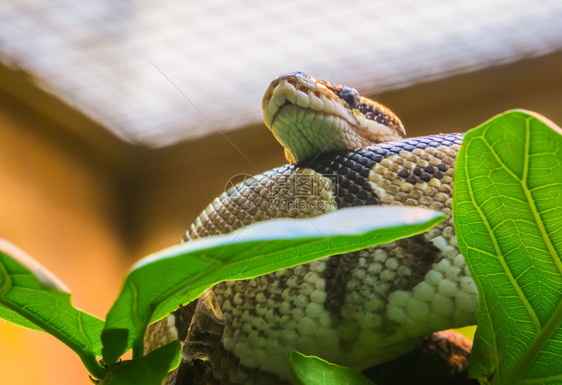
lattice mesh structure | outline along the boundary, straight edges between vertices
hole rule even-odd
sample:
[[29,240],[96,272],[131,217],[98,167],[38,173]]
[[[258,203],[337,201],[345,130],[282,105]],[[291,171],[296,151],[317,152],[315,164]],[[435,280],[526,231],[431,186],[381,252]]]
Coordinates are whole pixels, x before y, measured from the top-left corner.
[[143,0],[118,2],[103,0],[94,2],[23,0],[6,0],[0,4],[0,59],[4,64],[25,70],[33,75],[41,86],[95,119],[119,136],[129,141],[157,147],[223,130],[228,130],[261,121],[261,98],[270,80],[281,73],[300,70],[317,77],[353,86],[363,93],[372,95],[387,89],[552,52],[562,49],[562,2],[555,0],[526,0],[426,1],[386,0],[343,2],[332,0],[292,0],[281,2],[209,0],[204,2]]

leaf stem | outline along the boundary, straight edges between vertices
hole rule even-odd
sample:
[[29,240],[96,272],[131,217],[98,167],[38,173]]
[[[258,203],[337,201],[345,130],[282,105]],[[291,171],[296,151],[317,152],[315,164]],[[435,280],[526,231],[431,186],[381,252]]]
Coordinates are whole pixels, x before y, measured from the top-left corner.
[[79,354],[81,360],[84,365],[90,374],[97,379],[103,379],[106,374],[106,370],[100,363],[96,358],[96,357],[89,354]]
[[516,384],[525,380],[524,376],[535,362],[537,357],[540,353],[545,345],[559,328],[562,318],[562,302],[559,302],[554,312],[542,330],[536,334],[536,336],[529,345],[524,355],[520,357],[512,369],[501,383],[507,385]]

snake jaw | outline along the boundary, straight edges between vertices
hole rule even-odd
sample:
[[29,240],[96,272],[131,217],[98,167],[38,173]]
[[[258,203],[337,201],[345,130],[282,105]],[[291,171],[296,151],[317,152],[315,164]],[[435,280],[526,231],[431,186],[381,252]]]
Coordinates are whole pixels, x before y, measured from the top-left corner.
[[[338,96],[321,82],[303,73],[290,73],[279,77],[274,80],[266,92],[263,101],[264,121],[275,137],[286,149],[286,158],[291,162],[296,162],[320,152],[331,151],[341,149],[340,143],[346,143],[354,139],[350,133],[353,127],[358,124],[357,118],[350,108],[343,105]],[[354,142],[356,146],[366,145],[363,140]]]
[[273,80],[264,96],[262,104],[265,123],[279,142],[284,146],[287,160],[291,162],[295,162],[310,158],[320,153],[364,147],[371,144],[402,139],[406,134],[400,121],[390,110],[376,102],[361,96],[353,89],[315,79],[300,71],[279,76]]

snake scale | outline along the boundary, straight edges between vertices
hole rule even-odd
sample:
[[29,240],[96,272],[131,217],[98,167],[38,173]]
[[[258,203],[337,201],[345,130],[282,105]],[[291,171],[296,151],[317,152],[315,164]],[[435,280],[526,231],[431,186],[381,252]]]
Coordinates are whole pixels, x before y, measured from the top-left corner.
[[317,80],[299,71],[278,77],[271,83],[263,99],[264,121],[284,148],[289,164],[250,178],[219,196],[199,215],[185,236],[185,241],[228,232],[255,222],[280,217],[300,218],[315,216],[345,207],[367,205],[401,205],[426,207],[444,212],[449,218],[426,233],[352,253],[338,255],[245,281],[224,282],[215,286],[197,300],[150,327],[145,340],[148,351],[175,337],[183,341],[182,365],[166,380],[168,384],[287,384],[290,376],[288,358],[293,349],[361,370],[401,355],[415,348],[423,337],[440,330],[475,324],[478,304],[477,291],[456,241],[451,210],[455,158],[462,141],[462,134],[446,134],[406,139],[402,123],[389,109],[358,94],[355,89]]

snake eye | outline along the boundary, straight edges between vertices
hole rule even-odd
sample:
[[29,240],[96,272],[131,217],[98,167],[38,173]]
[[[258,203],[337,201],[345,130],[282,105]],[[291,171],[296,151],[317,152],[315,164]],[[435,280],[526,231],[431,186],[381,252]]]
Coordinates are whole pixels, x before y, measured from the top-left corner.
[[358,93],[355,89],[347,87],[343,87],[340,92],[340,97],[352,108],[358,108],[358,107],[360,103],[360,97]]

